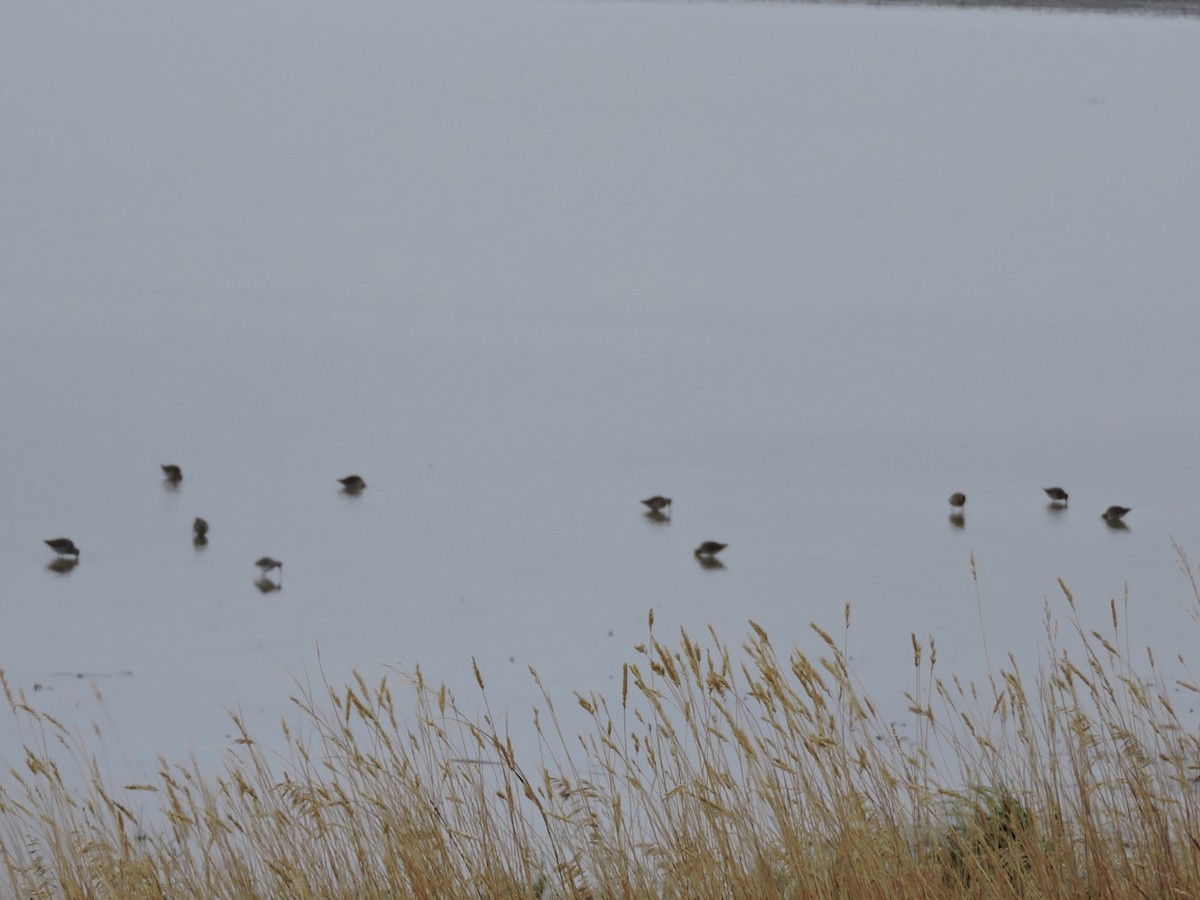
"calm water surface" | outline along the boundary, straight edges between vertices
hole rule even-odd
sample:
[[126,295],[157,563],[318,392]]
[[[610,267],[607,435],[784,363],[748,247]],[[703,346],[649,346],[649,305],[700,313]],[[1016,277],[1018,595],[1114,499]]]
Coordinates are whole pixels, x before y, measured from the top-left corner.
[[[1109,600],[1129,593],[1130,639],[1165,658],[1196,643],[1171,539],[1200,555],[1200,421],[1196,414],[1200,207],[1200,29],[1194,21],[754,5],[407,2],[347,11],[313,5],[182,10],[142,4],[15,9],[0,41],[0,241],[0,422],[0,594],[6,607],[0,661],[12,683],[76,726],[101,721],[118,769],[226,741],[226,706],[268,731],[286,709],[291,679],[401,665],[450,682],[471,708],[471,656],[483,669],[495,708],[527,721],[532,664],[562,701],[572,689],[611,689],[654,609],[660,638],[711,626],[736,645],[755,619],[780,646],[821,652],[810,621],[836,632],[851,603],[850,650],[863,681],[898,719],[912,678],[910,633],[937,639],[941,672],[982,677],[981,609],[991,656],[1035,665],[1046,598],[1062,611],[1058,577],[1070,584],[1087,627],[1107,628]],[[80,566],[58,576],[42,539],[65,534],[82,546]],[[252,561],[265,553],[285,560],[284,590],[260,595]],[[690,551],[706,538],[730,543],[719,571],[700,568]],[[638,500],[659,492],[677,501],[670,524],[648,521]],[[1098,516],[1110,503],[1133,507],[1127,532],[1108,529]],[[369,482],[361,498],[340,495],[335,479],[356,472]],[[1049,509],[1041,488],[1058,483],[1072,492],[1069,509]],[[969,495],[962,527],[949,521],[948,495]],[[197,514],[213,528],[202,553],[189,540]],[[163,487],[159,464],[184,467],[179,490]]]

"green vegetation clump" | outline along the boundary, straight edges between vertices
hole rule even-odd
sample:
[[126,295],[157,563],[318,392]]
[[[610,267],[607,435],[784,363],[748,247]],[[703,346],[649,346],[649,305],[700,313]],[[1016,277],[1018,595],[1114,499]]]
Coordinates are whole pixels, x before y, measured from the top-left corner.
[[[112,786],[69,730],[3,686],[18,727],[45,737],[0,784],[0,894],[32,898],[453,897],[1103,898],[1200,896],[1200,810],[1196,781],[1200,742],[1177,714],[1168,687],[1198,692],[1190,678],[1169,683],[1150,652],[1145,673],[1135,673],[1116,601],[1110,601],[1111,633],[1085,629],[1064,584],[1074,652],[1058,647],[1056,621],[1047,611],[1044,665],[1032,680],[1011,659],[978,687],[936,673],[936,645],[913,636],[913,687],[906,697],[915,733],[904,739],[857,685],[848,665],[849,606],[841,641],[813,625],[825,648],[815,660],[795,649],[783,657],[756,623],[736,652],[711,632],[700,642],[682,631],[672,644],[658,640],[650,617],[647,640],[625,666],[619,696],[575,695],[590,724],[581,734],[564,734],[549,694],[534,715],[535,746],[516,747],[490,713],[468,718],[446,688],[425,683],[420,670],[294,696],[297,714],[283,723],[283,753],[267,750],[233,717],[240,735],[219,775],[162,760],[154,783]],[[88,775],[74,788],[55,762],[64,753]],[[392,692],[400,685],[412,694],[398,705]],[[486,709],[484,678],[475,676]]]

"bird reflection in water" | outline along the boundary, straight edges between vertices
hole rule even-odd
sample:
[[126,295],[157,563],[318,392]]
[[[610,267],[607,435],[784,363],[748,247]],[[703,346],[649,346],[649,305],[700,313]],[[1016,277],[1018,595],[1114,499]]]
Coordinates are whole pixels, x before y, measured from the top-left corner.
[[949,504],[951,508],[951,513],[949,517],[949,521],[953,527],[960,529],[964,527],[965,523],[965,511],[966,495],[961,492],[956,492],[949,496]]
[[[282,581],[283,563],[280,561],[268,556],[263,556],[254,563],[261,571],[262,575],[260,580],[255,583],[264,594],[270,592],[262,587],[264,583],[273,585],[276,590],[282,588]],[[277,583],[272,581],[268,578],[268,574],[274,569],[278,569],[279,575],[279,579]]]
[[209,530],[209,526],[206,520],[200,517],[196,517],[193,524],[193,545],[196,550],[202,550],[207,547],[208,543],[207,535]]
[[714,557],[729,545],[714,541],[704,541],[694,552],[694,556],[702,568],[712,570],[724,569],[724,565]]
[[661,495],[656,495],[649,498],[639,501],[652,512],[661,514],[666,510],[665,518],[669,519],[670,513],[673,509],[672,499]]
[[1101,517],[1110,529],[1117,531],[1129,531],[1128,526],[1122,521],[1125,515],[1129,513],[1132,509],[1114,505],[1107,508]]
[[254,582],[254,586],[264,595],[281,590],[282,585],[272,580],[264,575]]
[[669,516],[657,510],[650,509],[644,513],[644,518],[650,522],[657,525],[669,524],[671,520]]
[[71,558],[64,556],[60,556],[47,564],[46,569],[59,575],[66,575],[72,572],[78,566],[79,562],[78,558]]

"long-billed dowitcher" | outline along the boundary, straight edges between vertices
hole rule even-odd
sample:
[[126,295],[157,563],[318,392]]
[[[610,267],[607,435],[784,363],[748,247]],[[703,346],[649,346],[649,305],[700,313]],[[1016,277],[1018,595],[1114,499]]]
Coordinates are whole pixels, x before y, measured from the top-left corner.
[[206,520],[200,517],[195,517],[193,525],[194,540],[201,540],[206,539],[209,529],[209,525]]
[[1048,487],[1043,489],[1045,493],[1050,499],[1056,503],[1060,502],[1064,504],[1068,504],[1069,496],[1066,490],[1060,487]]
[[166,481],[173,484],[177,484],[184,478],[180,466],[172,464],[165,464],[160,466],[164,474]]
[[276,568],[282,569],[283,563],[269,556],[263,556],[255,562],[255,565],[261,569],[264,574]]
[[365,480],[358,475],[354,474],[337,480],[343,485],[344,490],[349,493],[356,493],[360,492],[367,486]]
[[1114,505],[1106,509],[1106,511],[1102,514],[1102,518],[1109,522],[1117,522],[1122,520],[1126,514],[1130,512],[1132,508],[1126,508]]
[[71,539],[61,537],[59,538],[45,540],[45,543],[61,557],[67,555],[73,555],[78,559],[80,552]]
[[961,492],[954,492],[949,498],[949,503],[952,509],[957,509],[962,510],[964,507],[967,499],[965,494]]
[[698,557],[704,556],[711,557],[716,555],[728,546],[728,544],[714,541],[705,541],[694,551],[694,555]]

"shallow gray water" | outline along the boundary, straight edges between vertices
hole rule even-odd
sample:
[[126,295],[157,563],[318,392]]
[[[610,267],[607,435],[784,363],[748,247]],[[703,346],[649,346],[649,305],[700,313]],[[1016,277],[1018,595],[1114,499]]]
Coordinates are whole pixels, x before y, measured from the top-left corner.
[[[981,676],[980,612],[968,559],[975,554],[989,651],[1036,660],[1044,600],[1068,582],[1090,627],[1106,628],[1108,600],[1130,587],[1131,639],[1169,654],[1195,644],[1171,539],[1200,554],[1196,336],[1200,233],[1200,27],[1190,21],[758,5],[438,2],[328,9],[300,4],[165,10],[154,4],[15,8],[0,40],[1,192],[0,594],[6,603],[0,662],[12,682],[83,725],[105,714],[130,765],[228,734],[221,707],[241,703],[252,722],[272,724],[286,707],[290,672],[346,672],[417,663],[469,694],[471,656],[478,658],[498,707],[526,719],[529,664],[556,690],[609,688],[654,608],[660,638],[710,625],[736,644],[753,618],[782,646],[820,651],[808,622],[836,631],[851,603],[850,649],[862,678],[899,716],[911,674],[910,633],[937,638],[941,671]],[[63,534],[82,546],[80,566],[58,576],[42,540]],[[285,560],[284,590],[260,595],[252,561],[266,553]],[[720,571],[700,568],[690,551],[706,538],[729,542]],[[661,492],[677,501],[670,524],[649,522],[637,500]],[[1108,529],[1098,514],[1111,503],[1133,507],[1127,532]],[[1069,510],[1050,510],[1040,489],[1058,483],[1072,492]],[[356,472],[370,485],[358,499],[339,494],[336,478]],[[203,553],[189,542],[194,515],[213,527]],[[948,495],[968,493],[963,527],[949,521]],[[158,465],[183,466],[180,490],[166,490]]]

